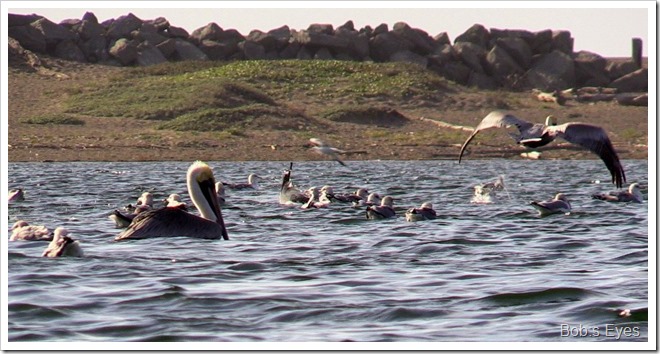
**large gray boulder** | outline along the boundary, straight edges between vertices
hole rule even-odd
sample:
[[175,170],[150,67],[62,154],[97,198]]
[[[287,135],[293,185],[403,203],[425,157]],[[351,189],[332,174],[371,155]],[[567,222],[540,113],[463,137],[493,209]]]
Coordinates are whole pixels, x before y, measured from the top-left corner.
[[553,49],[553,45],[552,41],[553,35],[553,31],[549,29],[538,31],[533,33],[533,37],[529,41],[529,45],[531,49],[533,54],[543,54],[550,53]]
[[36,14],[25,15],[9,13],[7,19],[8,27],[21,26],[25,26],[27,25],[44,17]]
[[129,12],[129,14],[119,17],[113,21],[112,21],[107,30],[106,35],[109,39],[113,40],[121,38],[129,38],[132,32],[138,29],[142,26],[143,21],[133,14]]
[[428,59],[424,56],[420,55],[409,50],[404,50],[393,54],[390,58],[391,61],[396,62],[403,62],[412,63],[424,68],[428,67]]
[[215,23],[210,23],[205,26],[199,28],[193,31],[190,35],[190,39],[193,43],[198,44],[205,40],[220,41],[222,37],[221,37],[223,30],[220,26]]
[[454,44],[462,42],[467,42],[472,43],[482,48],[486,48],[489,42],[490,38],[490,34],[484,26],[480,24],[475,24],[472,26],[463,33],[456,37],[454,41]]
[[226,60],[234,54],[239,50],[239,45],[236,43],[227,43],[219,42],[211,40],[203,40],[198,46],[208,57],[211,60]]
[[145,41],[137,46],[138,53],[136,61],[139,66],[149,66],[159,64],[167,61],[167,59],[157,47],[149,42],[150,41]]
[[109,59],[109,54],[107,46],[107,39],[103,36],[97,36],[81,42],[79,44],[80,48],[84,54],[88,62],[95,63],[99,62],[103,62]]
[[608,76],[610,80],[614,80],[623,76],[631,73],[639,69],[639,68],[635,62],[631,60],[625,61],[612,61],[608,62],[605,69]]
[[185,40],[178,38],[175,39],[176,51],[173,55],[179,60],[196,60],[200,61],[204,60],[208,60],[208,56],[195,45]]
[[184,28],[173,26],[170,25],[164,32],[165,34],[171,38],[182,39],[187,39],[189,38],[189,34]]
[[362,61],[367,59],[370,55],[369,50],[369,39],[366,33],[361,33],[354,30],[351,30],[344,26],[339,26],[335,31],[335,36],[347,40],[349,44],[345,51],[338,51],[339,55],[343,53],[347,55],[349,59],[358,60]]
[[558,50],[564,53],[569,55],[573,53],[573,48],[574,40],[571,36],[571,33],[568,31],[559,30],[561,31],[553,31],[552,36],[552,46],[553,50]]
[[563,90],[575,86],[575,69],[573,60],[570,56],[560,51],[556,50],[541,57],[526,73],[527,82],[532,88],[536,88],[545,91]]
[[435,43],[433,39],[427,33],[423,31],[418,29],[414,29],[404,22],[398,22],[394,24],[392,31],[401,37],[407,40],[413,44],[411,51],[422,55],[426,55],[432,52]]
[[504,48],[496,44],[489,52],[486,56],[486,60],[487,72],[502,85],[504,85],[512,83],[514,79],[523,75],[524,71],[508,53]]
[[482,63],[485,59],[486,51],[483,47],[473,43],[474,42],[456,42],[453,47],[456,54],[459,59],[473,71],[480,73],[484,73],[484,69]]
[[249,60],[262,60],[266,58],[266,49],[261,45],[251,40],[247,40],[240,43],[239,47],[243,52],[245,58]]
[[576,75],[576,81],[578,86],[590,86],[597,87],[606,86],[611,82],[606,71],[607,60],[600,55],[587,51],[580,51],[574,54],[575,71]]
[[170,58],[176,51],[176,39],[171,38],[164,41],[157,45],[156,46],[156,47],[166,58]]
[[54,51],[54,55],[59,58],[72,61],[83,62],[87,62],[86,57],[84,53],[73,40],[63,40],[57,44]]
[[46,42],[47,47],[54,48],[60,41],[67,40],[71,40],[76,41],[78,36],[73,32],[65,27],[55,23],[45,18],[43,18],[29,24],[34,28],[43,34]]
[[470,77],[471,72],[470,68],[460,62],[449,62],[444,65],[437,70],[441,75],[447,79],[455,82],[459,84],[466,85]]
[[131,33],[131,38],[141,43],[147,41],[153,45],[158,45],[169,38],[158,32],[157,28],[151,23],[144,22],[138,31],[137,29]]
[[105,34],[105,28],[97,22],[85,20],[82,20],[79,25],[74,28],[77,32],[79,34],[80,38],[84,40],[88,40],[95,37],[104,36]]
[[28,26],[21,26],[9,27],[8,32],[9,37],[16,39],[20,43],[22,47],[33,52],[42,53],[46,53],[47,48],[46,43],[46,39],[42,32],[38,30],[31,26],[27,25]]
[[457,55],[454,50],[452,45],[448,44],[442,44],[434,49],[432,53],[427,56],[430,65],[442,66],[448,62],[453,61],[457,59]]
[[620,92],[648,92],[648,68],[642,68],[621,77],[617,79],[610,83],[609,87],[616,88]]
[[305,30],[299,31],[292,35],[293,39],[297,42],[305,46],[314,47],[323,47],[346,51],[349,46],[349,41],[345,38],[338,37],[328,34],[318,27],[315,31]]
[[113,57],[118,60],[121,65],[130,65],[137,59],[138,53],[137,45],[133,42],[125,38],[121,38],[116,40],[109,50],[109,54]]
[[494,46],[498,46],[506,51],[512,59],[514,59],[519,66],[524,69],[529,69],[532,61],[532,51],[529,46],[527,41],[519,37],[512,37],[501,37],[495,40]]
[[411,42],[393,32],[384,32],[376,35],[369,40],[369,52],[371,57],[374,61],[381,62],[389,61],[392,55],[398,52],[406,50],[411,50],[414,46]]

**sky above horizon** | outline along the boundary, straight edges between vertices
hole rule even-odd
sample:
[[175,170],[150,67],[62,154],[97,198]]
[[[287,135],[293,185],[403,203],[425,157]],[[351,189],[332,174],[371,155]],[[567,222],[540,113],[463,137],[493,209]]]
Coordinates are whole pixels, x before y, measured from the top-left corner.
[[547,29],[570,31],[574,41],[574,51],[586,50],[608,57],[627,57],[631,55],[631,40],[635,37],[643,39],[643,56],[655,50],[655,44],[649,49],[649,37],[655,42],[655,22],[651,28],[649,8],[653,8],[655,2],[586,2],[542,2],[543,8],[534,7],[540,3],[522,2],[468,2],[459,4],[442,2],[297,2],[128,2],[45,2],[5,1],[3,5],[8,13],[41,15],[56,23],[66,19],[80,19],[86,11],[94,13],[100,22],[131,13],[143,20],[165,17],[173,26],[185,28],[189,32],[213,22],[225,29],[235,29],[246,36],[253,29],[266,31],[286,25],[293,29],[305,29],[312,23],[329,23],[336,27],[352,19],[357,29],[367,26],[375,27],[384,22],[391,29],[396,22],[405,22],[412,27],[426,31],[431,37],[446,31],[452,41],[474,24],[482,24],[485,28],[510,29],[520,29],[535,31]]

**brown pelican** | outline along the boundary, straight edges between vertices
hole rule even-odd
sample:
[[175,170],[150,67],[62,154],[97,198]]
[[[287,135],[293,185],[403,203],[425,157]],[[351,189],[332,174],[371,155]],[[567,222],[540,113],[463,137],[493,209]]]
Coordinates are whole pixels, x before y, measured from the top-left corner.
[[326,144],[319,139],[315,138],[310,138],[309,141],[312,145],[311,149],[320,154],[328,156],[342,165],[345,166],[347,165],[339,158],[338,154],[342,154],[346,153],[345,151],[338,149]]
[[459,156],[459,164],[467,146],[474,137],[481,131],[492,128],[502,128],[516,126],[520,135],[510,134],[516,142],[529,148],[534,148],[546,145],[558,138],[565,140],[573,144],[579,145],[590,150],[601,158],[612,175],[612,182],[620,189],[625,181],[624,170],[608,136],[604,129],[598,126],[585,123],[573,122],[557,125],[551,115],[546,118],[546,124],[533,124],[520,119],[509,113],[498,111],[493,111],[484,118],[464,143],[461,148]]
[[71,257],[83,257],[83,252],[78,242],[68,236],[68,231],[61,227],[55,229],[53,238],[41,257],[62,257],[66,256]]
[[395,212],[393,208],[393,198],[389,196],[385,196],[382,200],[380,206],[368,206],[366,210],[366,217],[369,219],[381,219],[390,218],[395,216]]
[[627,191],[610,192],[607,194],[594,194],[591,196],[595,199],[607,201],[612,202],[628,202],[643,203],[643,196],[640,190],[638,183],[632,183],[629,187]]
[[291,180],[292,164],[291,162],[289,169],[285,170],[279,195],[279,203],[288,205],[297,203],[301,203],[303,204],[309,202],[310,196],[306,194],[295,188]]
[[24,200],[24,194],[23,190],[19,188],[19,189],[10,190],[8,193],[8,203],[11,203]]
[[542,201],[538,202],[534,201],[530,202],[530,206],[531,205],[538,210],[540,216],[544,216],[557,213],[562,213],[566,214],[570,213],[571,209],[571,205],[569,201],[566,196],[562,193],[558,193],[553,200],[549,201]]
[[437,214],[430,202],[424,202],[420,208],[412,208],[406,211],[405,215],[406,221],[413,222],[415,221],[430,220],[436,219]]
[[44,226],[36,225],[29,225],[26,221],[22,220],[17,220],[12,227],[12,234],[9,241],[25,240],[36,241],[49,241],[53,239],[53,233]]
[[223,183],[227,188],[232,189],[259,189],[258,179],[262,178],[261,177],[255,174],[250,174],[248,177],[248,182],[246,183],[239,183],[235,184],[227,183],[223,182]]
[[161,237],[184,236],[208,239],[228,238],[228,236],[215,191],[215,181],[211,168],[205,163],[198,161],[190,166],[187,172],[187,187],[190,198],[203,217],[194,215],[176,207],[167,207],[140,213],[134,218],[129,227],[118,235],[115,240],[152,238],[153,237]]

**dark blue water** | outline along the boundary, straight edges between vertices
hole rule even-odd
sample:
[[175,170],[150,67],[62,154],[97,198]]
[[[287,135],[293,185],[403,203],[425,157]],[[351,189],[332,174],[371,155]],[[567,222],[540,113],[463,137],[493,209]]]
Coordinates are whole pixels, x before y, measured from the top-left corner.
[[[461,341],[616,341],[616,333],[631,333],[618,341],[648,341],[648,326],[644,309],[648,307],[648,204],[611,204],[589,198],[592,193],[615,190],[601,161],[468,161],[459,165],[454,161],[379,161],[349,162],[348,169],[332,162],[294,162],[293,181],[300,189],[331,184],[337,192],[352,192],[359,187],[394,197],[399,218],[380,221],[366,220],[364,210],[337,203],[326,209],[304,210],[277,204],[282,172],[289,162],[209,162],[219,180],[242,182],[253,172],[265,177],[260,190],[228,191],[228,204],[223,210],[230,241],[177,238],[112,242],[119,231],[107,217],[111,210],[134,202],[143,191],[151,191],[159,199],[178,192],[189,202],[184,177],[190,162],[135,163],[9,163],[9,188],[25,188],[26,201],[9,205],[8,226],[19,219],[49,227],[64,226],[81,242],[86,258],[40,258],[46,242],[8,242],[8,341],[88,342],[93,341],[252,341],[261,342],[372,341],[430,342]],[[552,198],[558,191],[569,195],[574,212],[540,218],[527,202]],[[507,190],[492,204],[471,204],[472,185],[493,180],[504,173]],[[441,217],[432,221],[406,223],[404,210],[430,200]],[[647,160],[623,161],[629,181],[647,185]],[[620,318],[617,309],[638,309],[632,317]]]

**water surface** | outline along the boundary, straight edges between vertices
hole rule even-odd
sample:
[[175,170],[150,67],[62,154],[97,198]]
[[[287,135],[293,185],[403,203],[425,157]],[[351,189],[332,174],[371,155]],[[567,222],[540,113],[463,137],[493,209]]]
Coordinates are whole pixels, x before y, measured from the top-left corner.
[[[51,227],[64,226],[81,242],[86,258],[41,259],[46,242],[8,242],[8,341],[255,341],[260,342],[361,341],[441,342],[446,341],[616,341],[614,327],[635,333],[618,341],[648,341],[648,325],[643,311],[627,319],[617,316],[618,309],[645,309],[648,305],[648,204],[611,204],[589,198],[592,193],[616,190],[602,161],[546,161],[470,160],[459,165],[454,161],[351,161],[346,168],[331,161],[294,163],[293,182],[300,187],[332,185],[336,192],[352,192],[359,187],[394,197],[398,218],[380,221],[366,220],[364,210],[337,203],[326,209],[304,210],[277,204],[282,172],[289,162],[209,162],[220,181],[243,182],[253,172],[265,177],[259,190],[228,191],[228,204],[223,210],[230,241],[175,238],[112,242],[119,231],[107,216],[114,209],[134,202],[143,191],[152,191],[158,200],[177,192],[189,203],[184,176],[190,162],[135,163],[9,163],[9,188],[25,188],[26,201],[9,205],[8,226],[19,219]],[[556,192],[565,192],[572,202],[573,213],[540,218],[527,202],[552,198]],[[471,204],[472,185],[495,180],[498,174],[504,174],[507,188],[492,204]],[[407,223],[402,215],[407,208],[431,201],[441,217],[432,221]],[[647,161],[623,161],[629,182],[647,183]]]

